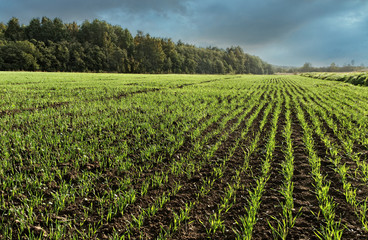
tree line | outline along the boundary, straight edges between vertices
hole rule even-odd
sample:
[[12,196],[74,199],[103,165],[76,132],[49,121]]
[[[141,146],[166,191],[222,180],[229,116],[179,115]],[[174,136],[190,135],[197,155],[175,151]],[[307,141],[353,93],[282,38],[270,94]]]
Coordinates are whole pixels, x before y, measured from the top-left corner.
[[363,71],[367,71],[367,67],[366,67],[362,64],[359,66],[355,66],[355,61],[353,60],[352,59],[351,63],[343,65],[344,66],[339,66],[333,62],[329,65],[331,66],[318,67],[314,67],[311,63],[307,62],[301,67],[286,67],[288,66],[282,67],[274,66],[274,71],[280,73],[297,73],[318,72],[346,72]]
[[311,63],[305,63],[302,67],[298,68],[298,71],[301,72],[347,72],[360,71],[366,69],[366,68],[363,64],[360,66],[355,66],[355,61],[353,60],[352,59],[351,63],[341,66],[339,66],[333,62],[333,63],[330,64],[330,66],[324,67],[313,67]]
[[238,74],[273,74],[273,67],[256,56],[245,53],[240,46],[221,49],[214,47],[201,48],[179,41],[175,43],[171,39],[154,37],[139,31],[134,37],[127,29],[96,19],[91,22],[86,20],[80,26],[76,22],[70,23],[65,23],[59,18],[50,19],[46,17],[32,19],[28,25],[21,25],[18,19],[13,17],[7,24],[0,23],[0,71],[50,71],[73,72],[108,72],[131,73],[150,73],[225,74],[229,73]]

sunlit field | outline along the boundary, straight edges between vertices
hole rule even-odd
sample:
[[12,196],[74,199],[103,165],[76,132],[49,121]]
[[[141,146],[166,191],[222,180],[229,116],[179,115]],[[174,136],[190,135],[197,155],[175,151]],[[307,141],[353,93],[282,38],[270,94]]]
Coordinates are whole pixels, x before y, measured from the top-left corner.
[[341,82],[321,80],[297,76],[214,75],[146,75],[57,73],[0,72],[0,239],[264,239],[368,239],[367,199],[368,191],[368,89]]
[[360,72],[347,72],[343,73],[329,72],[319,72],[305,73],[301,74],[302,76],[314,78],[327,80],[338,81],[354,84],[355,85],[368,86],[368,73],[367,71],[364,71]]

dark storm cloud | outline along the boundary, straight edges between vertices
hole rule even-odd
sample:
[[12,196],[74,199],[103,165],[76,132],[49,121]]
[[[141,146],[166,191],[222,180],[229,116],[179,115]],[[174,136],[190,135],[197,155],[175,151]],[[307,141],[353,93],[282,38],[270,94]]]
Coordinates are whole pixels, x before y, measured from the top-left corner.
[[51,18],[59,17],[65,22],[90,20],[97,18],[129,29],[134,35],[136,30],[141,30],[154,36],[165,37],[171,37],[175,40],[181,40],[201,46],[212,46],[227,47],[233,45],[240,45],[247,52],[257,55],[271,63],[283,65],[302,65],[305,61],[325,65],[334,61],[339,64],[343,64],[353,59],[358,63],[362,62],[368,65],[368,18],[366,12],[368,12],[368,1],[364,0],[229,0],[203,0],[199,1],[191,0],[67,0],[59,1],[39,0],[0,0],[0,22],[6,22],[13,16],[17,17],[26,25],[31,18],[46,16]]
[[325,19],[327,17],[339,14],[341,12],[347,11],[351,8],[356,8],[363,1],[317,0],[277,0],[264,0],[260,1],[258,0],[238,1],[234,0],[229,2],[221,1],[212,1],[210,5],[204,4],[198,9],[196,22],[198,23],[198,28],[202,36],[211,39],[223,40],[225,42],[233,41],[248,44],[263,44],[268,42],[272,42],[279,38],[282,38],[311,22]]
[[320,64],[329,64],[334,58],[340,64],[346,63],[348,59],[356,58],[368,65],[367,55],[368,31],[367,17],[368,1],[358,0],[347,1],[343,0],[265,0],[261,1],[255,0],[242,1],[238,0],[231,1],[208,1],[208,4],[198,4],[193,24],[197,23],[197,34],[193,35],[203,43],[209,42],[214,45],[226,46],[233,45],[240,45],[247,51],[260,56],[273,63],[293,65],[301,65],[306,60]]
[[1,0],[0,7],[0,11],[1,21],[5,21],[14,16],[27,23],[31,18],[43,16],[54,17],[59,17],[66,21],[82,21],[86,19],[91,19],[100,17],[102,14],[106,14],[110,12],[121,12],[128,15],[135,14],[145,14],[151,11],[161,13],[171,12],[176,13],[181,13],[186,11],[186,0],[158,0],[154,1],[146,0],[88,0],[58,0],[54,1],[46,0],[19,0],[5,1]]
[[323,21],[316,21],[299,30],[285,41],[294,51],[295,56],[299,56],[300,61],[307,61],[316,63],[318,65],[326,65],[333,62],[337,63],[341,65],[348,64],[353,60],[358,64],[364,63],[366,66],[368,63],[368,28],[368,17],[364,14],[368,9],[363,7],[361,10],[350,13],[346,13],[336,17],[332,17]]

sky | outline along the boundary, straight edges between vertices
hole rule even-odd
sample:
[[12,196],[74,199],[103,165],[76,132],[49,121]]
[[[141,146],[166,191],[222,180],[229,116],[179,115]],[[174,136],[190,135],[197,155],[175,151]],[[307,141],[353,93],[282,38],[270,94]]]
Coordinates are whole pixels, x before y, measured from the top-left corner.
[[214,46],[225,49],[232,46],[241,46],[245,52],[258,56],[269,63],[282,66],[302,66],[306,61],[315,66],[327,66],[334,62],[340,66],[351,64],[368,66],[368,0],[225,0],[94,0],[0,0],[0,22],[6,23],[13,17],[19,18],[20,22],[27,25],[32,18],[41,18],[45,16],[51,18],[60,17],[66,24],[74,21],[80,24],[86,20],[100,19],[114,25],[118,25],[128,29],[134,36],[139,30],[156,37],[169,38],[202,47]]

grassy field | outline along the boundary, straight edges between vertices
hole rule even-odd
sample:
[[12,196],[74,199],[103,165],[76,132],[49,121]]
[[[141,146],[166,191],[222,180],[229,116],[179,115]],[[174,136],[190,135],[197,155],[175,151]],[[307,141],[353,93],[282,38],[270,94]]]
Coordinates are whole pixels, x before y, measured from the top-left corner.
[[297,76],[192,75],[143,75],[1,72],[0,77],[0,239],[264,239],[368,239],[367,199],[368,193],[368,88],[332,81],[327,81]]
[[368,86],[368,72],[364,71],[366,72],[349,72],[345,73],[327,72],[315,72],[303,73],[301,74],[302,76],[314,78],[328,80],[337,81],[341,81],[346,83],[350,83],[356,85],[364,86]]

